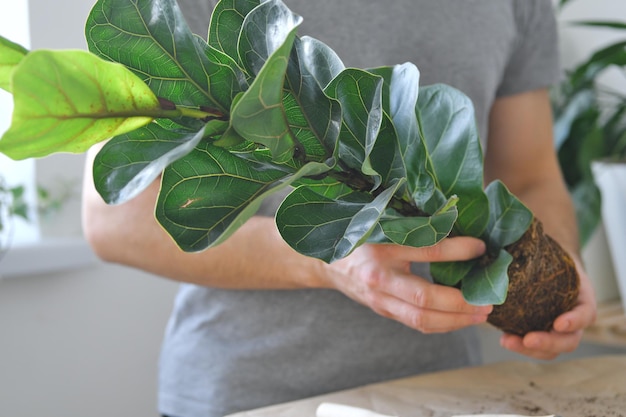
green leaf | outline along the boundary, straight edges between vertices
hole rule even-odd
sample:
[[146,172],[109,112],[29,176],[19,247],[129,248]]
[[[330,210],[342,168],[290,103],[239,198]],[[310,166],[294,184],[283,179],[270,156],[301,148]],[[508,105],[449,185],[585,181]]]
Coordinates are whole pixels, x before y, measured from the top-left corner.
[[486,193],[489,199],[489,223],[487,229],[487,238],[488,248],[495,249],[499,249],[509,245],[519,240],[531,224],[533,217],[532,212],[511,193],[501,181],[497,180],[489,184],[486,189]]
[[303,36],[300,40],[300,60],[307,69],[308,73],[317,81],[320,87],[324,88],[340,73],[345,69],[345,67],[339,56],[328,46],[322,42],[314,38],[307,36]]
[[[302,146],[300,158],[306,160],[323,160],[334,155],[340,130],[342,115],[340,103],[326,95],[315,75],[310,72],[308,63],[319,58],[320,54],[327,56],[324,52],[319,52],[320,44],[308,45],[296,38],[291,53],[286,75],[288,93],[283,98],[286,116],[291,130],[297,137]],[[337,69],[329,68],[325,70],[329,73]]]
[[482,191],[483,187],[483,157],[475,121],[474,110],[471,100],[461,92],[449,86],[439,84],[421,88],[418,100],[418,113],[421,123],[421,129],[434,172],[437,186],[447,198],[456,194],[459,198],[459,215],[455,227],[461,235],[480,237],[487,226],[488,199]]
[[576,212],[576,216],[578,224],[579,237],[581,247],[584,247],[593,234],[600,222],[601,214],[601,193],[597,186],[593,180],[583,180],[570,190],[571,195]]
[[432,263],[429,265],[431,275],[435,283],[448,286],[457,286],[469,273],[475,266],[478,260],[470,260],[468,261],[442,262]]
[[449,235],[457,218],[458,213],[455,207],[445,212],[427,217],[409,217],[385,218],[379,221],[384,234],[391,242],[403,245],[417,247],[431,246],[437,243]]
[[244,19],[238,46],[239,56],[245,68],[249,74],[258,76],[267,60],[286,44],[292,45],[295,34],[295,29],[302,23],[302,17],[295,14],[280,0],[267,0],[251,11]]
[[378,188],[382,183],[382,176],[372,166],[370,157],[380,131],[383,118],[382,97],[383,78],[363,70],[348,68],[335,77],[325,89],[326,94],[337,100],[341,103],[343,112],[342,116],[343,120],[338,146],[338,157],[349,167],[371,177],[374,181],[372,190]]
[[304,185],[309,189],[322,196],[332,199],[344,199],[348,196],[354,193],[354,190],[349,187],[342,182],[330,176],[327,176],[323,178],[303,178],[296,182],[294,186]]
[[603,48],[595,52],[591,57],[576,68],[570,76],[570,81],[574,89],[581,88],[594,82],[597,75],[611,65],[622,66],[626,66],[626,41],[621,41]]
[[600,111],[596,106],[592,106],[575,118],[572,122],[569,134],[558,150],[558,156],[560,164],[565,180],[570,187],[573,186],[583,179],[592,179],[591,174],[590,167],[585,165],[584,160],[591,160],[590,157],[581,152],[581,150],[591,150],[596,147],[587,147],[586,142],[603,142],[602,137],[603,133],[600,126]]
[[463,296],[468,303],[475,305],[501,305],[506,299],[509,281],[507,272],[513,258],[507,251],[501,250],[497,258],[487,266],[478,266],[471,271],[462,281],[461,288]]
[[398,159],[402,161],[402,165],[398,164],[395,171],[399,174],[403,173],[408,179],[409,191],[417,205],[425,209],[426,202],[431,198],[434,192],[435,185],[432,175],[428,170],[429,161],[425,145],[421,139],[416,111],[418,101],[420,73],[416,66],[410,63],[389,67],[383,67],[370,70],[383,77],[385,81],[385,87],[383,91],[383,101],[385,110],[390,116],[396,131],[399,151]]
[[214,125],[224,127],[225,122],[215,120],[209,123],[198,132],[175,131],[166,129],[156,123],[152,123],[135,131],[113,138],[100,150],[94,162],[94,182],[98,192],[108,204],[119,204],[127,201],[135,197],[157,178],[166,167],[191,152],[204,136],[208,135]]
[[571,23],[577,26],[600,27],[604,28],[619,29],[626,30],[626,22],[620,21],[577,21]]
[[[380,130],[373,146],[367,148],[366,163],[369,168],[379,176],[383,187],[387,188],[394,180],[407,178],[407,172],[405,164],[400,148],[400,144],[396,130],[393,122],[386,113],[383,113]],[[406,182],[398,191],[399,195],[405,196],[410,199],[406,192],[407,187]]]
[[208,37],[207,41],[209,45],[231,57],[243,68],[242,62],[239,57],[238,42],[245,17],[256,7],[261,3],[260,0],[221,0],[214,7],[210,20]]
[[570,136],[574,122],[593,107],[597,106],[596,95],[592,88],[585,88],[574,93],[555,111],[554,132],[555,147],[559,150]]
[[282,169],[272,169],[262,164],[255,165],[251,160],[244,160],[225,150],[202,141],[192,152],[165,169],[162,178],[162,191],[157,202],[156,215],[159,222],[182,249],[186,251],[199,251],[216,245],[222,242],[254,215],[265,198],[284,189],[304,176],[321,174],[333,168],[332,163],[308,163],[296,172],[290,173]]
[[[291,50],[296,34],[296,27],[291,27],[291,31],[285,35],[282,45],[276,48],[271,55],[259,70],[258,74],[248,90],[243,94],[233,107],[231,113],[231,126],[246,140],[266,146],[271,151],[273,159],[280,164],[289,161],[293,155],[297,140],[290,128],[282,102],[283,94],[283,87]],[[247,16],[246,21],[254,14],[267,7],[271,10],[278,10],[277,1],[268,1],[257,8]],[[246,53],[247,58],[269,52],[267,48],[257,51],[251,50]],[[295,18],[292,23],[299,23]],[[252,49],[252,42],[248,45]],[[285,14],[279,13],[282,18]],[[270,30],[273,26],[265,29]],[[275,38],[273,43],[278,42]],[[253,17],[250,22],[254,22]],[[281,25],[281,34],[283,29]],[[250,63],[254,66],[258,65]]]
[[209,45],[190,31],[175,0],[99,0],[94,6],[87,20],[86,27],[86,37],[90,51],[106,59],[124,64],[131,69],[147,83],[158,97],[166,98],[178,105],[189,106],[209,106],[226,114],[235,95],[248,87],[244,75],[232,59]]
[[149,123],[153,117],[162,116],[165,112],[160,108],[158,100],[146,85],[122,65],[104,61],[85,51],[55,51],[40,50],[29,53],[13,72],[14,110],[12,124],[0,141],[0,151],[15,159],[44,156],[57,152],[67,152],[82,153],[94,144],[114,136],[131,131]]
[[289,194],[280,207],[276,216],[277,226],[284,240],[293,248],[300,253],[331,263],[348,255],[356,248],[366,241],[377,225],[378,220],[382,215],[389,201],[397,189],[401,185],[401,181],[397,181],[394,186],[385,190],[372,200],[367,194],[354,193],[343,199],[331,199],[318,194],[306,186],[299,187]]
[[603,129],[606,142],[605,149],[605,154],[601,157],[612,157],[617,156],[618,158],[622,156],[626,153],[626,125],[624,122],[626,119],[626,98],[606,112],[605,111],[607,119]]
[[28,50],[21,46],[1,36],[0,37],[0,88],[10,92],[12,91],[11,86],[11,76],[14,69],[28,53]]

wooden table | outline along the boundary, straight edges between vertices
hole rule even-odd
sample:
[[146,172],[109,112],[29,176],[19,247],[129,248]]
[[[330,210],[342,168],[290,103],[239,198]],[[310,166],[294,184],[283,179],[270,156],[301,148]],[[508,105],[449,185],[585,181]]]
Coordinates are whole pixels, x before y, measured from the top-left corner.
[[626,316],[620,299],[613,302],[598,305],[597,313],[597,319],[594,325],[587,329],[584,334],[584,340],[590,342],[610,346],[626,348]]
[[566,417],[626,417],[626,355],[612,355],[558,362],[505,362],[470,368],[429,374],[361,387],[302,400],[235,414],[229,417],[314,417],[317,406],[323,402],[332,402],[370,409],[380,413],[405,417],[449,417],[455,414],[518,414],[532,416],[556,414]]

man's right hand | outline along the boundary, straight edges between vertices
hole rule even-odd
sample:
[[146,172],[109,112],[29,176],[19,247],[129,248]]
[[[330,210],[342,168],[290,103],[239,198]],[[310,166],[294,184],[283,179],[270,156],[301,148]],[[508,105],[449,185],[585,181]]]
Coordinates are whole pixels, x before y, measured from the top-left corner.
[[493,306],[476,306],[466,303],[459,289],[435,284],[410,272],[411,262],[435,262],[468,260],[482,255],[486,249],[483,241],[468,237],[455,237],[445,239],[434,246],[418,248],[384,244],[366,244],[361,246],[345,258],[328,265],[327,269],[329,286],[337,289],[356,301],[367,306],[382,316],[396,320],[410,327],[425,333],[447,332],[485,322]]

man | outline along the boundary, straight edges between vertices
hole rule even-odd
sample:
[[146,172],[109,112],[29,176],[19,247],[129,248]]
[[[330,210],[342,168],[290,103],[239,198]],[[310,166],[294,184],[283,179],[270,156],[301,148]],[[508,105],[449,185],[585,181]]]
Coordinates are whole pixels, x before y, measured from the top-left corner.
[[[473,325],[485,322],[492,307],[467,305],[458,289],[434,285],[419,264],[430,262],[471,259],[484,253],[484,243],[468,237],[450,238],[431,248],[414,248],[386,245],[364,245],[346,258],[329,265],[296,253],[281,240],[271,217],[273,208],[268,205],[222,245],[196,254],[182,253],[151,216],[159,186],[157,182],[131,202],[115,207],[106,206],[94,190],[90,174],[85,177],[84,231],[98,254],[105,260],[125,264],[182,282],[162,351],[159,407],[162,414],[176,417],[215,416],[407,375],[474,364],[480,359]],[[578,260],[577,235],[572,207],[559,170],[552,143],[551,114],[547,88],[558,76],[555,23],[549,0],[505,0],[498,2],[482,0],[396,0],[385,2],[370,0],[287,0],[288,7],[305,18],[299,34],[311,34],[333,47],[348,66],[370,67],[413,61],[420,69],[422,84],[444,82],[463,90],[473,101],[485,152],[485,183],[498,177],[531,208],[549,233]],[[580,305],[556,319],[553,332],[533,332],[523,338],[503,334],[501,344],[507,349],[536,358],[549,359],[578,347],[583,329],[593,321],[595,313],[594,294],[581,267]],[[195,33],[205,34],[213,1],[183,0],[179,1]]]

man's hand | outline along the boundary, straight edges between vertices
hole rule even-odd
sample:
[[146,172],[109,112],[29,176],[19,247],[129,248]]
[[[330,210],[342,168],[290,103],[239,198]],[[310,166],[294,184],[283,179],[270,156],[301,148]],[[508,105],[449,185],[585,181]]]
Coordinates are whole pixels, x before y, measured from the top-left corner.
[[503,334],[500,341],[501,346],[509,350],[538,359],[550,360],[556,358],[559,354],[574,351],[578,346],[582,338],[583,330],[594,322],[596,317],[596,304],[594,292],[589,279],[578,261],[577,267],[580,278],[580,289],[577,307],[563,314],[555,320],[552,332],[532,332],[522,337],[509,334]]
[[492,306],[474,306],[467,303],[458,289],[434,284],[409,272],[411,262],[432,262],[468,260],[482,255],[486,249],[483,241],[468,237],[445,238],[440,244],[429,247],[415,248],[395,245],[373,244],[362,245],[347,257],[328,265],[328,285],[337,289],[356,301],[367,306],[382,316],[390,318],[425,333],[446,332],[487,321],[487,316],[492,310]]

